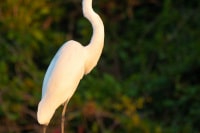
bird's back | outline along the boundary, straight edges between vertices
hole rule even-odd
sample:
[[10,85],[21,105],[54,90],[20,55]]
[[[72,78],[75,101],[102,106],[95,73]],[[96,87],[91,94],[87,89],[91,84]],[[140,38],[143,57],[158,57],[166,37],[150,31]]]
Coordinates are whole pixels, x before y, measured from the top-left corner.
[[85,63],[85,54],[86,56],[85,50],[83,46],[77,42],[73,41],[68,41],[70,42],[65,43],[58,51],[53,59],[50,64],[45,75],[44,82],[43,80],[42,97],[41,102],[40,102],[38,110],[38,116],[41,117],[47,117],[45,118],[40,118],[44,120],[41,121],[48,121],[46,120],[49,116],[51,118],[56,109],[68,99],[69,100],[73,94],[77,87],[79,82],[83,76],[84,75]]

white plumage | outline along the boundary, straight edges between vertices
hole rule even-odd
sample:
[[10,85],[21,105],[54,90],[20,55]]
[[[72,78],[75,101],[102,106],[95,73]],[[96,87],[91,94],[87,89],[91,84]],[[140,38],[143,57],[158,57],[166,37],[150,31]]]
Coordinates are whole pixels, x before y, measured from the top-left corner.
[[91,22],[93,29],[93,33],[92,38],[90,42],[87,46],[83,46],[78,42],[72,40],[65,43],[63,45],[58,51],[51,62],[48,68],[44,78],[42,89],[42,97],[40,103],[39,101],[37,116],[38,122],[43,125],[48,125],[54,113],[59,106],[63,104],[68,102],[74,93],[80,81],[84,75],[89,73],[96,65],[101,55],[104,43],[104,28],[103,23],[100,17],[93,11],[92,6],[92,0],[82,0],[83,8],[83,13],[86,18]]

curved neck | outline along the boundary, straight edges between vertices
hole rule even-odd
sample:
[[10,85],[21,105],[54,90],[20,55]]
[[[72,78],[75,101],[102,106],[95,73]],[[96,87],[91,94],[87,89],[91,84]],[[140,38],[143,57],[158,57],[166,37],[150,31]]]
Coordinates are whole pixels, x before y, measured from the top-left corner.
[[87,71],[89,71],[96,65],[99,59],[102,52],[103,47],[104,43],[104,26],[102,21],[98,14],[94,12],[93,8],[92,7],[92,0],[83,0],[82,4],[83,8],[83,15],[90,21],[92,25],[93,31],[92,37],[90,42],[86,47],[87,50],[88,48],[88,60],[86,65],[88,65],[88,69],[91,69]]

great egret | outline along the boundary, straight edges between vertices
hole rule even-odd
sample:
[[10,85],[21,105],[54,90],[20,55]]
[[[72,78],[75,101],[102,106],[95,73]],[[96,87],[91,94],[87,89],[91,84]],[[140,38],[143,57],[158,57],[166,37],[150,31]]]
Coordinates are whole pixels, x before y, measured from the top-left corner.
[[83,0],[82,5],[83,15],[91,22],[93,29],[93,34],[90,42],[87,46],[83,46],[78,42],[72,40],[65,43],[63,45],[58,51],[52,60],[48,68],[44,78],[42,89],[42,96],[41,100],[38,105],[37,118],[38,122],[42,125],[44,125],[43,132],[46,133],[46,128],[50,121],[54,113],[59,106],[63,104],[64,105],[62,115],[61,131],[64,133],[64,117],[67,104],[74,93],[79,83],[83,76],[89,73],[96,65],[101,55],[104,43],[104,26],[102,21],[98,14],[93,11],[92,4],[92,0]]

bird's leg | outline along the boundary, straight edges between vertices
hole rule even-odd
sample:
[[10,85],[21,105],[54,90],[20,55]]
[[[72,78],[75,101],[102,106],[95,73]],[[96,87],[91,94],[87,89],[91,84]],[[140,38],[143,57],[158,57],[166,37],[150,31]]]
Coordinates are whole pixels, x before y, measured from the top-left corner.
[[46,133],[47,126],[45,125],[43,125],[43,133]]
[[61,125],[61,133],[64,133],[64,129],[65,117],[66,108],[68,103],[68,99],[64,104],[63,111],[62,112]]

